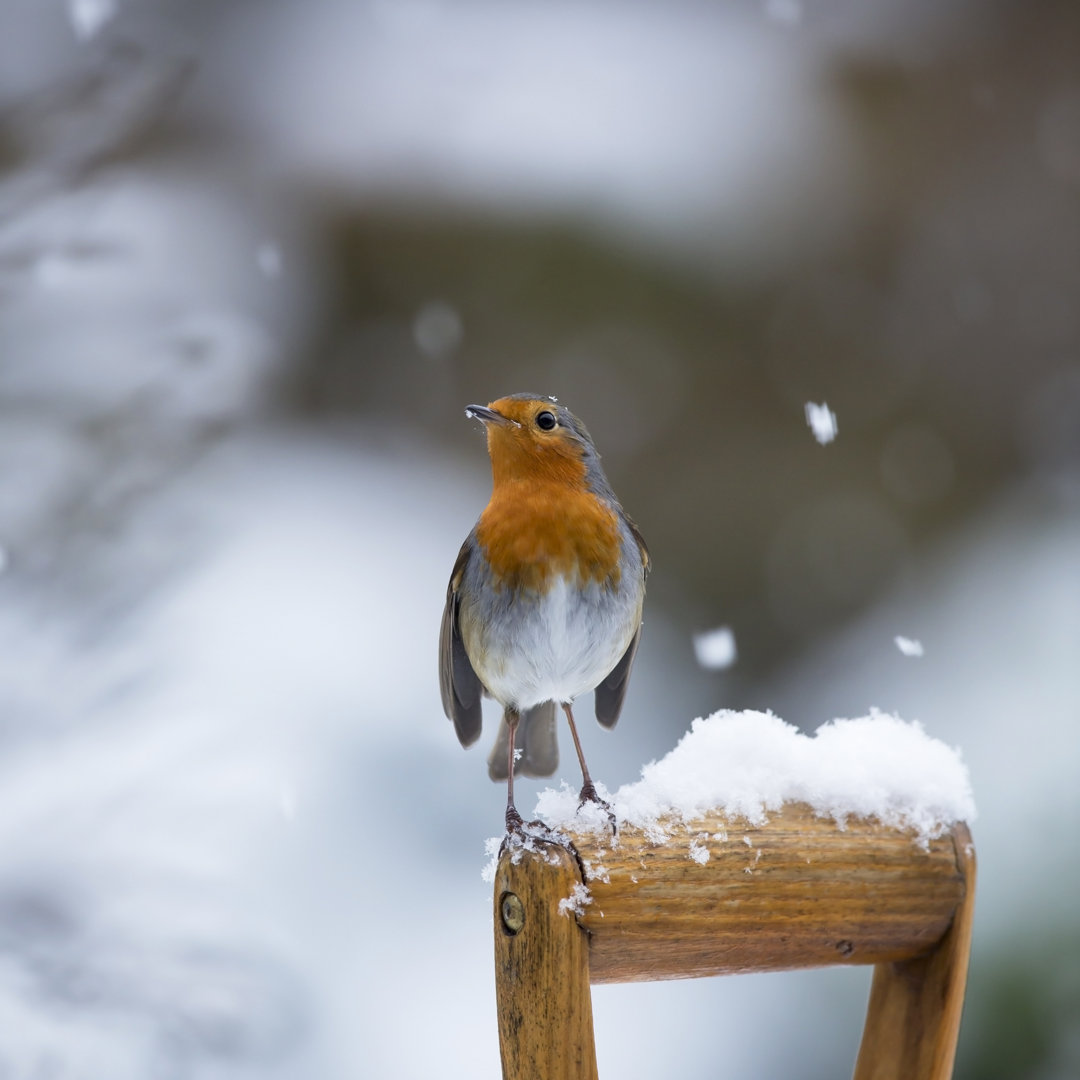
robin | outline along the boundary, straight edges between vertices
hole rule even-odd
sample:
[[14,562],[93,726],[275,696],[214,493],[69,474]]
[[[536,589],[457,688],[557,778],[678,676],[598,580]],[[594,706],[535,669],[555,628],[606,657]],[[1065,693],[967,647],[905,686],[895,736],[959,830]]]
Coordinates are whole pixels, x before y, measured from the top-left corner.
[[507,831],[520,831],[523,825],[512,795],[514,776],[550,777],[558,763],[554,708],[559,705],[566,715],[583,776],[580,800],[601,803],[588,770],[573,717],[572,704],[582,694],[594,689],[596,718],[604,727],[613,727],[620,714],[640,636],[649,553],[639,530],[621,507],[604,474],[593,442],[583,423],[554,399],[519,393],[464,410],[485,425],[493,478],[492,497],[460,550],[449,581],[440,634],[440,684],[443,706],[463,746],[470,746],[481,733],[481,695],[493,697],[505,710],[488,764],[492,780],[507,780]]

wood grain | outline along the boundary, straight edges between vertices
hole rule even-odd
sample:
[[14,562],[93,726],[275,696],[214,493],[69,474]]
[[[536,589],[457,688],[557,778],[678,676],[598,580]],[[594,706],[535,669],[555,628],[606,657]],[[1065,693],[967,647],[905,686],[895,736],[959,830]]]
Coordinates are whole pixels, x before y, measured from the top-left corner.
[[502,1067],[505,1080],[597,1080],[592,1018],[587,936],[572,914],[560,913],[560,901],[569,897],[582,880],[575,859],[563,846],[539,843],[540,853],[521,852],[503,854],[497,867],[494,891],[494,924],[497,1008]]
[[[966,891],[952,835],[946,834],[921,847],[912,834],[867,820],[850,820],[843,829],[801,804],[788,804],[757,826],[715,815],[686,826],[669,824],[671,838],[658,844],[637,829],[622,828],[613,849],[610,835],[573,835],[573,842],[587,870],[592,901],[579,921],[589,934],[589,968],[592,983],[654,980],[844,964],[881,964],[909,960],[929,952],[943,938]],[[708,862],[694,861],[692,844],[708,853]]]
[[976,869],[974,851],[966,824],[954,827],[952,840],[967,887],[948,932],[934,950],[926,956],[906,961],[879,964],[875,969],[864,1032],[855,1070],[855,1080],[947,1080],[951,1078],[963,1004],[973,919]]

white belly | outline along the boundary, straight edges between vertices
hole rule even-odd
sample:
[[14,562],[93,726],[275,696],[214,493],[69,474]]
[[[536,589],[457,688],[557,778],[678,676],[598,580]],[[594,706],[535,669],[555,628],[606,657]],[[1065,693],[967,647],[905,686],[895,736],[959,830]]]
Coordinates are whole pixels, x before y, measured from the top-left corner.
[[523,710],[545,701],[568,702],[595,688],[620,660],[640,623],[640,600],[627,589],[612,591],[594,583],[583,590],[572,588],[560,576],[541,599],[521,600],[490,612],[483,631],[478,633],[476,623],[463,628],[466,647],[478,676],[495,700]]

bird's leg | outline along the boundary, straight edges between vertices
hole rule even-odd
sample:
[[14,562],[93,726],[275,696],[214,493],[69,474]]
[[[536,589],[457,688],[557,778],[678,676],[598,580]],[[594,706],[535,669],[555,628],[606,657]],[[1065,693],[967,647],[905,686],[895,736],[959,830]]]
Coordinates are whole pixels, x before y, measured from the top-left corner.
[[581,804],[587,801],[600,802],[588,769],[572,713],[572,707],[570,703],[563,703],[562,707],[566,715],[569,725],[583,777],[583,785],[580,795]]
[[525,823],[515,805],[513,790],[516,761],[515,739],[517,727],[520,721],[520,714],[518,710],[505,708],[504,717],[508,730],[508,758],[507,803],[505,819],[507,837],[503,841],[504,849],[511,836],[520,840],[529,837],[544,839],[554,842],[559,842],[545,823],[539,820],[535,820]]
[[605,809],[611,822],[613,831],[616,827],[616,820],[611,806],[599,796],[589,773],[572,713],[572,707],[570,703],[562,703],[562,707],[566,715],[576,750],[583,777],[583,784],[579,797],[579,807],[583,805],[588,801],[594,802]]
[[505,817],[506,829],[508,833],[520,833],[523,829],[523,820],[515,805],[513,792],[515,765],[515,735],[520,716],[519,712],[515,709],[505,708],[504,717],[508,727],[508,767],[507,790],[507,804]]

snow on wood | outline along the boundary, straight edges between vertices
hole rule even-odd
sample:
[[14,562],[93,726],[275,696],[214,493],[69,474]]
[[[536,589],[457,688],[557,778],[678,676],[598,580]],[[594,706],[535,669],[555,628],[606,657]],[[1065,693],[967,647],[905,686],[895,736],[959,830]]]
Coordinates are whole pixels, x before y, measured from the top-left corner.
[[[786,803],[800,802],[843,825],[849,817],[874,818],[887,825],[911,830],[921,842],[940,835],[958,821],[972,822],[976,813],[969,777],[959,752],[927,734],[920,725],[875,710],[863,718],[832,720],[808,736],[771,713],[725,710],[693,722],[691,729],[662,760],[643,766],[641,779],[605,796],[611,801],[619,824],[637,827],[663,841],[672,822],[686,824],[714,812],[759,824]],[[579,833],[610,829],[606,813],[591,803],[579,809],[577,790],[565,785],[540,793],[535,814],[553,828]]]

